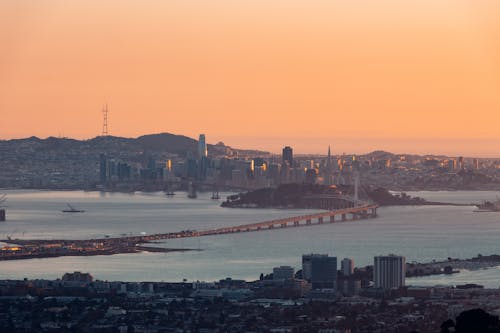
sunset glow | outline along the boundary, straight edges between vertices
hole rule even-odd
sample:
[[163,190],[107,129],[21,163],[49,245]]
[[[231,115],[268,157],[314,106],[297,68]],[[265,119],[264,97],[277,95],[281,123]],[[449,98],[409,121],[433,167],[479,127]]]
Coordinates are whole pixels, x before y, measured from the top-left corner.
[[330,143],[336,154],[347,152],[360,153],[380,149],[398,152],[500,157],[500,2],[483,0],[363,1],[266,1],[262,0],[104,1],[6,1],[0,2],[0,116],[0,139],[36,136],[60,136],[90,138],[100,134],[102,123],[101,109],[106,102],[109,107],[109,131],[111,135],[132,137],[152,133],[167,132],[195,137],[204,132],[209,143],[220,141],[237,148],[254,148],[278,152],[284,145],[291,145],[297,153],[325,153]]

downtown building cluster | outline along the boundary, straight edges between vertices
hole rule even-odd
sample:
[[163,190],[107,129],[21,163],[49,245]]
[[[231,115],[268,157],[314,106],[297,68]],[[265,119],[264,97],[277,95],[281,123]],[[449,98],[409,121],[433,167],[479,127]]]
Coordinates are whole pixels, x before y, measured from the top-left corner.
[[395,154],[378,151],[363,155],[345,154],[334,154],[325,147],[325,155],[296,154],[292,147],[286,146],[280,156],[263,152],[232,149],[222,143],[208,145],[202,135],[197,145],[192,140],[186,143],[167,146],[148,137],[135,139],[100,137],[83,141],[61,138],[50,138],[46,139],[30,138],[18,140],[0,141],[0,187],[11,188],[78,189],[137,190],[160,190],[169,184],[174,188],[187,179],[191,179],[207,187],[213,186],[246,189],[273,187],[286,183],[353,184],[354,173],[358,172],[363,183],[396,190],[427,189],[500,189],[500,161],[496,159]]
[[240,154],[229,149],[218,149],[212,152],[207,147],[205,134],[200,134],[196,152],[187,151],[184,157],[174,156],[158,160],[153,156],[149,157],[146,164],[134,165],[101,155],[99,181],[99,188],[116,188],[125,187],[129,184],[159,189],[163,187],[170,189],[179,189],[186,186],[186,182],[193,181],[204,190],[223,189],[253,189],[275,187],[284,184],[354,185],[356,178],[371,186],[405,190],[422,188],[431,189],[467,189],[486,184],[490,186],[500,181],[500,161],[458,157],[457,158],[407,155],[398,155],[382,152],[375,152],[365,155],[355,155],[351,154],[333,155],[329,146],[326,155],[295,155],[292,146],[284,146],[281,155],[263,154]]

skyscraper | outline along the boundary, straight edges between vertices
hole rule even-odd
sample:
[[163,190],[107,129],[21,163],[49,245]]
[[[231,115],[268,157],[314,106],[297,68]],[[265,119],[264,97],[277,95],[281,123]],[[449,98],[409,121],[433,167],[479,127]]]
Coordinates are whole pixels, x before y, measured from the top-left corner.
[[329,289],[336,288],[337,282],[337,257],[332,257],[327,256],[323,257],[313,257],[311,261],[311,283],[313,289],[318,289],[327,288]]
[[331,148],[329,144],[328,148],[327,163],[327,169],[330,173],[332,168],[331,152]]
[[328,148],[328,153],[326,162],[326,166],[324,174],[324,183],[327,185],[332,185],[333,183],[333,167],[331,155],[331,149],[329,145]]
[[329,255],[325,254],[306,254],[302,255],[302,278],[306,280],[310,281],[312,272],[311,263],[313,258],[318,257],[326,257]]
[[337,257],[330,257],[326,254],[308,254],[302,256],[302,275],[303,279],[310,281],[313,288],[334,288],[337,280]]
[[101,153],[100,156],[99,162],[100,178],[100,183],[102,184],[106,184],[107,180],[107,170],[108,168],[107,163],[107,159],[106,155]]
[[288,164],[291,168],[293,165],[293,151],[291,147],[287,146],[283,148],[282,153],[282,158],[284,166],[286,164]]
[[376,256],[374,259],[374,284],[376,288],[388,289],[397,288],[405,285],[406,262],[406,258],[403,256],[399,256],[392,254],[386,256]]
[[348,258],[344,258],[341,262],[341,270],[345,278],[353,274],[354,270],[354,264],[352,259]]
[[207,147],[206,142],[205,134],[201,134],[199,135],[198,148],[198,159],[200,159],[200,160],[204,157],[206,158],[208,155]]

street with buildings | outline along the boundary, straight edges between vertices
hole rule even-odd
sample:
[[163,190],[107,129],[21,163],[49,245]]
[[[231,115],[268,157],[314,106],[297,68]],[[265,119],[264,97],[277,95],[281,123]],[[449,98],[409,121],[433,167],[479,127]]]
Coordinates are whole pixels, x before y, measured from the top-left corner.
[[405,286],[405,258],[397,255],[375,256],[370,280],[364,280],[361,268],[356,268],[352,259],[344,258],[337,267],[337,258],[324,254],[305,254],[302,258],[302,268],[296,272],[293,267],[283,266],[275,267],[272,273],[264,274],[256,281],[225,279],[215,282],[128,282],[95,280],[91,274],[78,272],[66,273],[60,280],[0,280],[0,331],[5,332],[148,332],[152,333],[169,332],[317,332],[321,333],[416,332],[440,332],[443,323],[459,323],[456,317],[465,311],[480,308],[494,315],[500,313],[500,290],[483,288],[477,284],[452,287],[419,287]]

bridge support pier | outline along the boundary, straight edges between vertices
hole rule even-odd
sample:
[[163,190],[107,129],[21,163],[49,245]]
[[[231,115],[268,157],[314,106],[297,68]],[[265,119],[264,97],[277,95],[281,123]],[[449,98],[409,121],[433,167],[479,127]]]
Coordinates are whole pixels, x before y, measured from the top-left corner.
[[319,217],[318,220],[318,224],[323,224],[323,217]]
[[281,228],[286,228],[287,224],[285,223],[283,223],[279,226],[281,226]]
[[306,225],[311,225],[311,219],[307,219],[306,221]]
[[294,221],[293,224],[295,226],[299,226],[299,221]]
[[342,214],[341,216],[341,220],[344,221],[346,221],[346,214]]
[[330,223],[334,223],[335,221],[335,215],[331,215],[330,218]]

